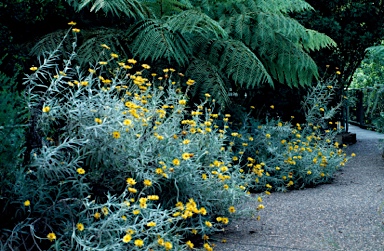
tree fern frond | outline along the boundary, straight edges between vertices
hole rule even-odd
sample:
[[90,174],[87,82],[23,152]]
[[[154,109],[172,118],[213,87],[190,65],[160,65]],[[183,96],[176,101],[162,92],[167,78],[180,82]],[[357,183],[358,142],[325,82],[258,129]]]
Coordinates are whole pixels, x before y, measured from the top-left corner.
[[193,87],[192,92],[192,96],[201,95],[198,97],[205,100],[204,93],[210,93],[216,101],[223,108],[230,104],[230,100],[228,94],[228,88],[226,83],[216,66],[212,64],[207,60],[195,58],[189,65],[185,73],[196,81],[196,83]]
[[[43,55],[43,53],[47,52],[51,52],[57,49],[58,45],[62,42],[64,35],[68,32],[65,30],[58,30],[58,31],[50,33],[41,38],[32,48],[30,52],[30,55],[35,56],[39,56]],[[71,50],[71,46],[69,42],[68,42],[63,45],[62,51],[69,51]]]
[[149,59],[154,60],[162,58],[168,59],[168,61],[175,60],[179,65],[183,65],[187,62],[192,51],[186,38],[181,33],[173,31],[169,25],[162,20],[147,19],[147,20],[138,23],[129,35],[133,40],[130,45],[133,52],[143,60]]
[[[332,39],[324,34],[311,30],[307,29],[297,21],[289,17],[283,15],[272,13],[258,13],[257,18],[257,22],[254,28],[256,33],[256,41],[251,42],[251,48],[253,49],[262,42],[268,43],[272,43],[272,41],[278,41],[274,35],[278,33],[284,36],[291,41],[291,43],[301,46],[308,51],[322,48],[327,46],[329,47],[337,45]],[[264,50],[268,50],[268,47],[264,47]]]
[[379,57],[384,58],[384,45],[379,45],[377,46],[372,46],[367,48],[366,51],[376,56],[377,57]]
[[155,17],[160,18],[164,16],[170,16],[184,11],[192,8],[193,7],[189,0],[142,0],[142,1],[151,11],[154,15]]
[[299,85],[304,86],[312,83],[313,78],[317,78],[318,76],[317,66],[313,59],[299,46],[295,46],[292,42],[283,35],[276,33],[276,39],[280,43],[277,45],[269,44],[271,49],[273,46],[274,55],[271,55],[270,51],[261,51],[260,56],[265,65],[267,66],[271,75],[281,83],[285,83],[290,87]]
[[266,70],[263,64],[255,54],[246,46],[240,41],[231,39],[227,40],[219,39],[221,40],[212,40],[201,50],[200,54],[214,64],[216,64],[219,70],[226,73],[226,75],[235,81],[240,87],[253,88],[267,81],[270,85],[274,85],[272,79]]
[[324,34],[310,29],[306,29],[306,33],[301,37],[301,43],[303,46],[305,50],[309,51],[320,50],[321,48],[330,47],[335,47],[337,46],[336,42],[333,39],[328,36]]
[[78,6],[78,11],[89,5],[91,5],[90,9],[91,13],[93,11],[98,12],[96,11],[103,10],[106,14],[111,13],[116,16],[121,16],[119,15],[124,14],[129,17],[136,19],[143,19],[148,16],[149,13],[148,10],[142,2],[137,0],[82,0]]
[[122,44],[120,42],[123,36],[123,32],[118,29],[96,29],[98,30],[87,31],[84,41],[78,50],[78,60],[81,65],[87,64],[90,62],[96,62],[96,60],[100,60],[100,53],[102,44],[106,44],[110,49],[111,52],[120,54],[121,52],[125,57],[127,56]]
[[220,25],[220,24],[205,14],[199,11],[195,10],[188,10],[176,15],[175,15],[167,19],[166,23],[172,30],[177,31],[181,33],[189,33],[201,35],[206,36],[222,37],[224,38],[228,37],[226,32]]
[[300,12],[304,11],[313,10],[313,7],[309,4],[303,0],[256,0],[258,1],[253,0],[249,0],[249,2],[257,3],[256,4],[258,8],[260,8],[263,12],[280,13],[287,13]]

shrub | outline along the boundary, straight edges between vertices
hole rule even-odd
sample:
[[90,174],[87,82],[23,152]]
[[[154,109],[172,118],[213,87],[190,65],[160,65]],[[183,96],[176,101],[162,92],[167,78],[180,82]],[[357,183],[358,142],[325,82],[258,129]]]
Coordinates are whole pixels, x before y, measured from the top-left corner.
[[[244,174],[242,164],[233,160],[233,152],[225,143],[227,139],[228,117],[213,112],[215,104],[208,93],[202,104],[194,105],[188,103],[189,86],[194,84],[194,80],[171,81],[183,76],[171,68],[163,69],[167,76],[157,78],[150,71],[150,66],[145,64],[140,65],[133,59],[120,60],[118,55],[110,52],[108,45],[102,45],[100,60],[86,69],[75,67],[76,53],[76,40],[73,44],[74,51],[65,59],[60,59],[58,50],[46,55],[42,64],[29,70],[34,72],[27,76],[25,83],[29,107],[37,118],[35,134],[40,137],[41,147],[34,147],[31,151],[31,162],[21,171],[11,189],[15,204],[19,205],[15,218],[18,222],[12,230],[7,231],[7,240],[1,244],[4,249],[23,245],[28,248],[50,248],[60,250],[148,250],[184,250],[193,246],[190,237],[195,235],[203,238],[205,249],[210,250],[208,235],[226,225],[233,216],[240,212],[236,207],[240,202],[250,198],[247,191],[254,174]],[[75,39],[77,30],[72,30]],[[70,37],[70,30],[64,39]]]
[[238,132],[232,132],[232,139],[233,145],[242,147],[247,146],[246,151],[236,149],[241,157],[238,161],[246,160],[247,168],[243,171],[246,173],[253,173],[257,176],[252,186],[254,190],[259,191],[268,190],[267,193],[272,190],[283,191],[289,189],[306,187],[326,183],[331,181],[335,172],[342,166],[344,166],[348,159],[341,147],[347,147],[339,144],[336,139],[336,135],[339,132],[332,119],[339,106],[333,107],[328,107],[328,102],[331,98],[333,94],[333,86],[329,83],[323,83],[319,82],[303,101],[303,107],[306,118],[306,123],[293,125],[289,122],[281,121],[277,119],[269,119],[263,124],[251,118],[247,118]]

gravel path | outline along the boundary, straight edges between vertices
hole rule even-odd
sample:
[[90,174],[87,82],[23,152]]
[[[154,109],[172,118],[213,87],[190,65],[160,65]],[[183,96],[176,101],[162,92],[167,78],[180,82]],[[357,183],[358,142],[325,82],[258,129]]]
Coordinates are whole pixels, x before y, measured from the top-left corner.
[[[347,153],[356,153],[357,157],[351,159],[342,170],[338,172],[333,183],[312,188],[284,193],[273,193],[269,196],[264,198],[265,209],[260,213],[261,221],[250,218],[241,218],[231,223],[224,233],[217,234],[212,238],[217,240],[215,251],[329,251],[343,250],[348,251],[384,251],[384,209],[380,212],[382,205],[384,208],[384,161],[377,145],[379,137],[384,139],[384,135],[364,130],[357,127],[351,126],[350,131],[357,134],[357,143],[347,148]],[[256,204],[248,203],[243,206],[253,208]],[[226,239],[226,243],[220,243],[222,239]]]

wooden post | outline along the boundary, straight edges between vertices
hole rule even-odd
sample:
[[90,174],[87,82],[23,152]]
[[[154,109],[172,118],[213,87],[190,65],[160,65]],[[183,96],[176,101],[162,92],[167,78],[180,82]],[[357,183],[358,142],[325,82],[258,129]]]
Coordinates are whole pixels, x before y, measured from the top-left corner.
[[357,101],[357,105],[356,115],[357,123],[358,121],[360,127],[364,127],[364,117],[363,100],[363,94],[362,90],[357,90],[356,93]]

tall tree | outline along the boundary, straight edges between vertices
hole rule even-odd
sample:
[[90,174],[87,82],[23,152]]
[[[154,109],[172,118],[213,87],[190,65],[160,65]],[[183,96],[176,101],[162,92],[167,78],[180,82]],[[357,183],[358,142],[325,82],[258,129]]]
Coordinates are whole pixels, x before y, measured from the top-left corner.
[[326,34],[336,41],[337,45],[337,50],[323,50],[314,56],[315,61],[325,70],[325,66],[329,64],[333,74],[337,69],[341,73],[340,78],[341,82],[344,87],[348,87],[352,81],[352,77],[354,73],[367,53],[366,48],[379,44],[384,37],[384,4],[382,0],[310,0],[306,1],[313,6],[315,10],[314,12],[305,12],[293,15],[295,18],[310,28],[317,30]]

